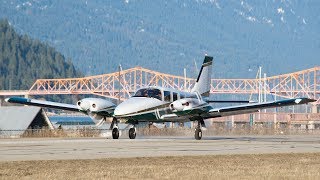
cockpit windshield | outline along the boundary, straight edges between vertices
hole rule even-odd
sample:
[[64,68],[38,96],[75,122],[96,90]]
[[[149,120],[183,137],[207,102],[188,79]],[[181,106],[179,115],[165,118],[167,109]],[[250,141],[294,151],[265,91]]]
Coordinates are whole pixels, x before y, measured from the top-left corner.
[[148,89],[141,89],[137,91],[133,97],[144,97],[155,98],[161,100],[162,100],[162,95],[160,90],[158,89],[150,88],[146,88]]

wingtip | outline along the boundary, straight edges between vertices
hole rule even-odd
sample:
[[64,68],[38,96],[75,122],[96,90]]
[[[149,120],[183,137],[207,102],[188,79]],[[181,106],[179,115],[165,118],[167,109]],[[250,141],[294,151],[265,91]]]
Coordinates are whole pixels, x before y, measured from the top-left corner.
[[11,98],[6,98],[5,101],[11,103],[19,103],[31,101],[27,98],[19,97],[9,97]]
[[315,102],[318,100],[307,98],[297,98],[295,101],[296,104],[305,104]]

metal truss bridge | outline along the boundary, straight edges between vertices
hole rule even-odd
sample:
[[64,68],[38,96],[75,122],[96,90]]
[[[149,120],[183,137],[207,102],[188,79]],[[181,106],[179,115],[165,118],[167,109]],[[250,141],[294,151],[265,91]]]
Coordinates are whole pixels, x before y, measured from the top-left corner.
[[[160,86],[182,90],[190,90],[193,86],[195,82],[195,79],[187,78],[162,73],[139,67],[129,69],[112,73],[94,76],[79,78],[53,79],[39,79],[33,84],[29,90],[21,91],[1,91],[0,95],[4,96],[21,95],[41,95],[64,94],[92,94],[102,96],[109,98],[124,100],[130,96],[139,88],[147,86]],[[211,79],[211,94],[218,94],[272,94],[278,96],[287,98],[298,97],[305,97],[312,98],[317,100],[316,104],[320,104],[320,66],[296,72],[269,77],[254,79]]]

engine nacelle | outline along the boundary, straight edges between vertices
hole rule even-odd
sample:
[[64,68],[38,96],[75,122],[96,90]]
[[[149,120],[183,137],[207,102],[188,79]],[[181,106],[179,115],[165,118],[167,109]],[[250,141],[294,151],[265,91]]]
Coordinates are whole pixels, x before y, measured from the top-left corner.
[[116,106],[111,102],[107,100],[98,98],[85,98],[81,100],[80,99],[77,103],[77,107],[78,105],[79,110],[88,112],[88,113],[100,111],[104,109],[107,109],[111,107],[112,107]]
[[176,111],[182,111],[189,110],[200,105],[201,104],[203,103],[197,99],[193,98],[185,98],[183,99],[177,100],[170,104],[170,108],[173,112]]

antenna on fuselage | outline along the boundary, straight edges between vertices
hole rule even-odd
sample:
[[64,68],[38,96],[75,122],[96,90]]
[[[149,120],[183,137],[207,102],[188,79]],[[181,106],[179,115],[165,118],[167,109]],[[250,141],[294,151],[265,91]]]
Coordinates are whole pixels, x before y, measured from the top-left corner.
[[121,96],[120,98],[121,88],[121,75],[122,67],[120,63],[119,66],[118,71],[119,73],[118,74],[119,78],[118,76],[119,81],[118,94],[118,104],[120,104],[120,100]]
[[187,79],[186,81],[187,75],[186,68],[184,68],[184,91],[188,90],[187,89]]
[[197,64],[195,59],[194,58],[195,71],[196,76],[199,71]]

